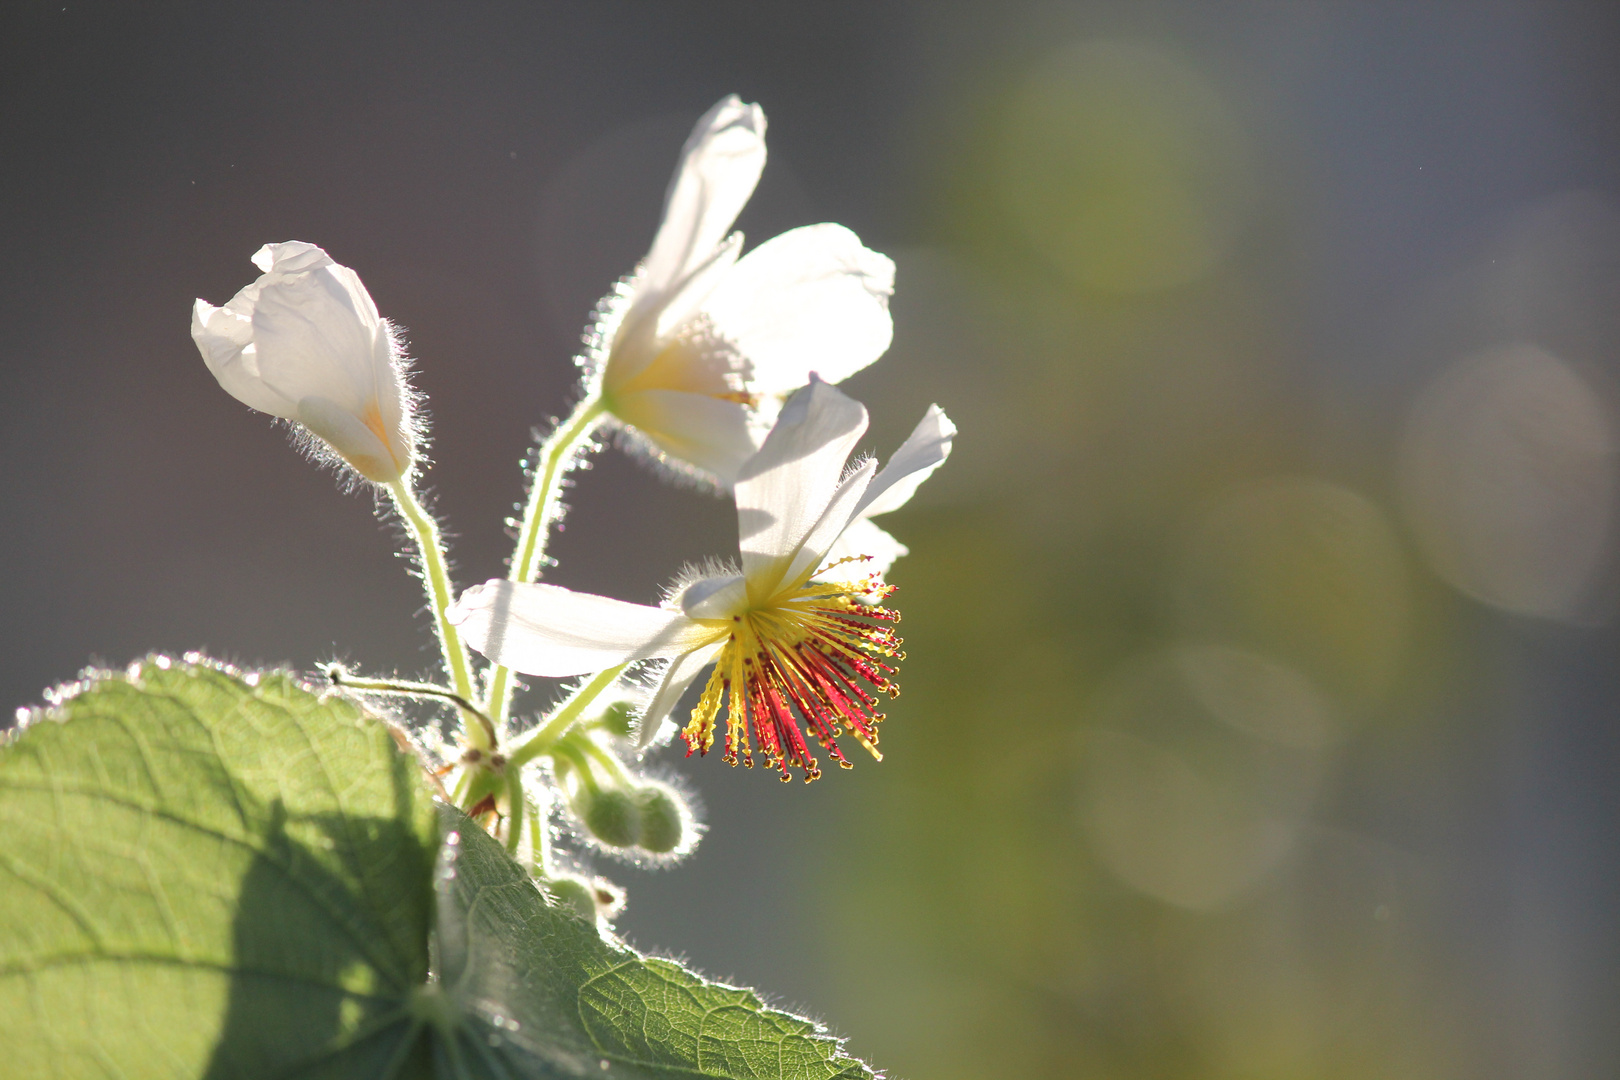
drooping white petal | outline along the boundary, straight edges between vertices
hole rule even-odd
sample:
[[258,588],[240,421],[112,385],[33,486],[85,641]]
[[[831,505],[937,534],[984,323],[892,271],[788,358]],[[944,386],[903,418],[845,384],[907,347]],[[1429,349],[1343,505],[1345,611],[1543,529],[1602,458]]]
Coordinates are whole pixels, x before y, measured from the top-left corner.
[[871,517],[897,509],[908,501],[919,487],[949,456],[956,431],[955,425],[937,405],[931,405],[911,435],[891,457],[867,489],[857,513],[863,517]]
[[693,465],[716,477],[721,484],[730,484],[755,449],[750,433],[746,409],[741,404],[704,395],[668,390],[648,390],[619,397],[615,414],[618,418],[638,431],[659,450]]
[[[234,304],[218,309],[198,298],[194,306],[191,332],[209,370],[228,393],[251,408],[286,419],[296,419],[297,403],[267,386],[258,376],[252,330],[252,300],[245,304],[247,314],[231,309]],[[254,286],[253,294],[256,299],[258,289]],[[239,292],[237,302],[243,298]]]
[[859,517],[848,526],[823,557],[822,567],[832,567],[841,560],[862,560],[844,563],[831,569],[823,576],[829,580],[855,580],[875,573],[881,579],[897,559],[909,553],[909,549],[884,530],[866,518]]
[[637,748],[645,748],[655,739],[660,728],[683,694],[706,665],[713,661],[724,645],[724,638],[675,657],[665,670],[657,688],[641,719],[637,736]]
[[701,628],[681,613],[573,591],[556,586],[495,579],[467,590],[447,611],[448,620],[457,625],[468,644],[494,662],[527,674],[560,677],[598,671],[629,661],[677,655],[713,637],[714,631]]
[[743,258],[702,304],[721,332],[753,363],[752,388],[765,395],[784,394],[806,384],[812,371],[828,382],[837,383],[870,364],[886,351],[892,339],[892,320],[887,306],[894,285],[894,264],[887,257],[865,248],[851,230],[833,223],[796,228],[769,240]]
[[756,186],[765,162],[765,117],[758,105],[744,103],[734,94],[718,102],[697,122],[682,151],[682,156],[666,194],[663,221],[645,263],[643,288],[656,293],[666,292],[706,259],[727,233]]
[[832,500],[847,458],[867,427],[866,408],[824,382],[815,381],[791,397],[759,451],[743,465],[735,485],[741,556],[751,595],[770,594],[780,583],[791,561]]

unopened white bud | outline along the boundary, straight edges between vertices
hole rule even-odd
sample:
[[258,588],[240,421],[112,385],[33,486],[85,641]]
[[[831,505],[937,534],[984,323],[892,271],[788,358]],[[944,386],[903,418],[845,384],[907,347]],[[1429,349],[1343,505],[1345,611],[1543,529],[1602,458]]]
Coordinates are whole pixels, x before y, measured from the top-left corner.
[[252,408],[302,424],[365,478],[382,484],[398,480],[411,469],[416,453],[416,434],[402,360],[389,327],[354,271],[333,261],[322,249],[307,243],[294,241],[265,245],[252,259],[264,274],[219,309],[198,298],[193,311],[192,335],[209,369],[227,392]]

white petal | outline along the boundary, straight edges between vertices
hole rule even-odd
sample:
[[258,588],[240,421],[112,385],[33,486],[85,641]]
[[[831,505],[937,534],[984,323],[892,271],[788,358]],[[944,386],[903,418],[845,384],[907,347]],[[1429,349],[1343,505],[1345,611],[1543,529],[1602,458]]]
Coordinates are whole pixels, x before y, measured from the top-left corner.
[[865,407],[823,382],[817,381],[797,392],[787,403],[759,451],[744,464],[735,485],[741,556],[751,595],[768,595],[776,590],[790,562],[833,499],[847,458],[868,426]]
[[818,224],[785,232],[750,252],[720,283],[703,305],[719,329],[753,363],[753,388],[764,394],[783,394],[806,384],[812,371],[828,382],[837,383],[872,363],[890,346],[893,322],[887,306],[894,284],[894,264],[889,258],[865,248],[853,232],[837,224]]
[[948,458],[957,429],[938,405],[931,405],[913,432],[889,460],[870,485],[857,512],[865,518],[896,510],[908,501],[920,485]]
[[615,401],[615,416],[641,433],[660,450],[692,465],[715,477],[724,486],[735,480],[742,465],[756,450],[749,428],[747,412],[743,405],[708,396],[668,390],[649,390],[620,396]]
[[280,243],[266,244],[251,257],[253,262],[262,272],[296,273],[308,271],[324,266],[337,265],[324,250],[313,244],[300,241],[289,241]]
[[303,274],[274,277],[263,285],[252,317],[259,375],[270,388],[294,401],[310,395],[328,398],[358,416],[375,401],[380,362],[386,364],[386,352],[380,352],[378,337],[386,334],[373,311],[361,310],[345,276],[333,273],[334,267],[325,267]]
[[681,653],[712,637],[715,631],[703,629],[679,612],[630,603],[545,584],[516,583],[499,578],[467,590],[446,612],[471,647],[499,664],[527,674],[560,677],[598,671],[626,662]]
[[683,694],[706,665],[712,661],[724,645],[723,640],[698,648],[674,658],[667,667],[651,700],[641,719],[637,737],[638,748],[645,748],[655,739],[660,728]]
[[703,302],[714,288],[734,267],[742,245],[742,234],[731,235],[688,275],[665,292],[652,291],[644,286],[645,273],[638,274],[632,300],[614,336],[603,378],[604,388],[611,392],[633,381],[660,357],[680,330],[699,313]]
[[875,573],[881,580],[897,559],[909,553],[908,549],[891,535],[868,519],[859,518],[850,524],[823,557],[823,566],[830,566],[844,559],[861,559],[837,566],[821,576],[831,580],[855,580]]
[[725,236],[755,188],[765,163],[765,118],[761,109],[732,95],[719,102],[698,121],[688,139],[666,195],[663,221],[645,263],[644,288],[660,294],[676,285],[708,257]]
[[194,305],[191,333],[208,368],[227,392],[250,407],[269,414],[289,419],[297,418],[297,403],[264,385],[254,365],[251,316],[226,308],[216,308],[199,298]]
[[380,483],[389,483],[399,478],[409,467],[411,460],[408,453],[397,457],[388,444],[352,413],[326,398],[310,395],[299,402],[297,419],[316,435],[326,442],[365,478]]
[[[783,582],[793,582],[808,576],[823,564],[826,553],[856,517],[858,505],[877,470],[875,461],[868,459],[845,479],[821,516],[806,535],[799,548],[793,555],[782,575]],[[768,594],[759,594],[754,599],[764,600]]]
[[654,331],[659,340],[670,337],[701,311],[705,302],[718,286],[734,272],[743,243],[743,234],[734,232],[713,249],[709,257],[692,268],[673,289],[661,296]]

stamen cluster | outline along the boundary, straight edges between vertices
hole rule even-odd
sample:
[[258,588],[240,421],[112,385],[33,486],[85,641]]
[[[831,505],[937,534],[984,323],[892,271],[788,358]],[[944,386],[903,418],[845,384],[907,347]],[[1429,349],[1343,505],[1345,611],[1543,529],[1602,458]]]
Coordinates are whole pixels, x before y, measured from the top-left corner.
[[681,735],[690,753],[706,754],[712,747],[719,713],[724,707],[728,722],[723,761],[752,767],[755,744],[784,782],[790,780],[789,766],[802,769],[806,783],[822,775],[800,726],[801,719],[840,768],[852,767],[835,740],[847,732],[879,761],[879,694],[898,697],[897,668],[886,660],[902,661],[901,639],[892,628],[900,613],[874,602],[893,594],[894,586],[869,581],[862,584],[813,582],[782,595],[771,606],[733,616],[733,626],[702,696]]

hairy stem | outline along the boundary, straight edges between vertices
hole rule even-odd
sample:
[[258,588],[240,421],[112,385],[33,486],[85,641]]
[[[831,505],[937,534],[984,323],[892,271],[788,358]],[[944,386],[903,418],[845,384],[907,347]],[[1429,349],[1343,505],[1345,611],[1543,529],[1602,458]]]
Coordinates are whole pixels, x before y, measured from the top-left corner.
[[612,684],[627,665],[622,664],[600,673],[574,693],[551,717],[508,752],[508,767],[519,767],[548,750],[573,724],[587,705]]
[[[535,579],[545,559],[545,549],[551,527],[558,517],[562,479],[604,416],[604,404],[599,396],[587,396],[577,405],[572,413],[539,447],[527,502],[519,527],[517,543],[510,565],[509,580],[529,583]],[[491,672],[486,710],[498,726],[505,720],[511,703],[512,681],[509,669],[496,665]]]
[[326,669],[326,676],[332,685],[360,692],[412,697],[431,697],[451,701],[465,713],[476,717],[483,726],[491,746],[497,741],[496,730],[490,718],[468,699],[450,689],[429,684],[403,680],[369,679],[355,676],[335,664]]
[[[387,485],[396,505],[412,533],[417,545],[424,586],[433,615],[445,665],[450,675],[455,693],[465,701],[471,701],[475,695],[468,652],[455,627],[446,617],[446,610],[454,599],[443,547],[437,524],[403,480],[397,480]],[[468,742],[481,749],[488,750],[494,747],[494,725],[486,727],[490,720],[481,714],[460,710]]]
[[506,846],[508,853],[515,855],[521,842],[525,808],[525,794],[520,775],[520,770],[514,768],[507,771],[506,776],[508,811]]
[[596,761],[617,783],[626,788],[636,787],[635,780],[616,756],[583,732],[572,733],[568,739],[570,746],[576,746],[592,760]]

